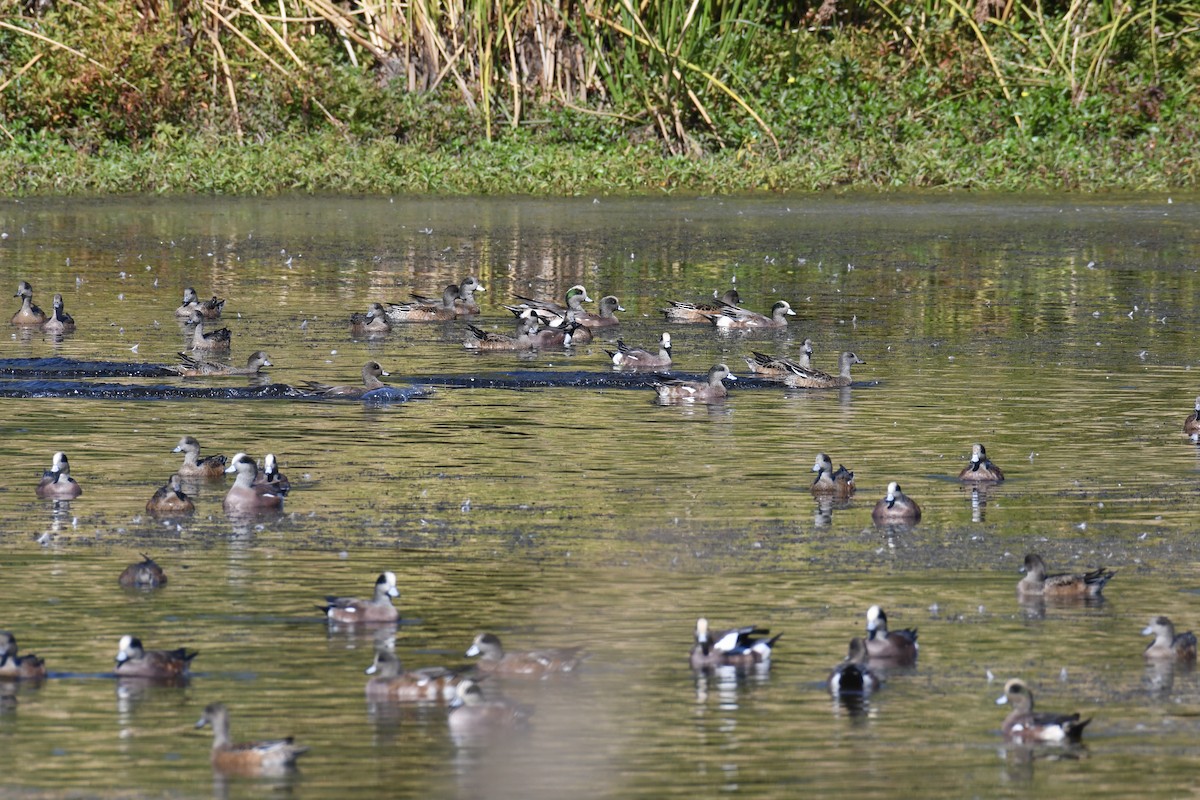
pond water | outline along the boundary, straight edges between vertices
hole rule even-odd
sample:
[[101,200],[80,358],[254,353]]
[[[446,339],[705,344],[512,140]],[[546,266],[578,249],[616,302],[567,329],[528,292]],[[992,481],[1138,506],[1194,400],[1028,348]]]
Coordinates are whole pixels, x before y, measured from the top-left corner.
[[[1184,630],[1200,625],[1197,500],[1200,453],[1180,431],[1199,389],[1195,332],[1200,321],[1200,204],[1195,197],[945,197],[590,200],[348,198],[11,200],[0,206],[0,287],[31,280],[40,306],[60,291],[79,329],[61,340],[13,329],[0,359],[174,364],[186,333],[173,314],[185,287],[228,298],[222,323],[233,331],[233,362],[265,349],[270,384],[356,383],[364,361],[379,359],[394,386],[433,385],[427,397],[397,403],[321,402],[273,394],[144,399],[174,389],[248,388],[247,378],[70,377],[76,386],[155,387],[143,395],[73,393],[52,372],[0,381],[0,568],[6,599],[0,626],[48,661],[49,680],[0,689],[0,793],[36,797],[254,797],[281,789],[296,797],[792,797],[798,792],[866,797],[1173,796],[1191,792],[1200,753],[1200,686],[1193,671],[1147,668],[1139,633],[1151,615],[1167,614]],[[512,647],[586,646],[584,670],[560,680],[487,679],[483,687],[533,708],[530,731],[486,742],[454,742],[442,707],[371,707],[362,693],[376,642],[391,633],[405,666],[459,665],[474,635],[490,629]],[[558,298],[572,283],[621,298],[622,323],[589,345],[528,356],[464,351],[464,321],[405,326],[374,340],[352,338],[347,318],[374,301],[402,301],[473,273],[486,285],[480,326],[508,331],[513,294]],[[832,371],[842,349],[863,359],[848,390],[801,390],[742,380],[718,406],[655,406],[650,388],[608,380],[616,337],[646,348],[671,331],[677,372],[696,376],[722,360],[742,379],[750,349],[796,357],[805,336],[815,341],[814,366]],[[293,487],[280,517],[231,520],[221,509],[222,481],[197,487],[195,516],[169,525],[147,516],[144,503],[180,463],[172,449],[183,434],[198,437],[205,453],[276,454]],[[832,700],[822,682],[878,602],[896,627],[920,627],[921,659],[858,708]],[[229,705],[235,740],[291,735],[310,748],[297,773],[278,782],[213,775],[209,732],[192,729],[206,703]],[[756,622],[783,634],[769,673],[741,678],[693,676],[686,661],[697,616],[722,627]],[[1013,748],[1000,738],[1002,682],[1017,675],[1030,683],[1042,708],[1092,716],[1081,750]],[[662,320],[664,301],[701,299],[733,285],[756,311],[784,298],[798,311],[786,331],[728,335]],[[1024,553],[1040,552],[1053,570],[1117,569],[1102,605],[1021,606],[1013,592]],[[395,631],[329,629],[317,608],[326,595],[366,595],[383,569],[398,573],[403,622]],[[121,635],[139,635],[148,647],[199,650],[186,686],[125,686],[108,677]],[[846,506],[823,512],[807,489],[818,451],[855,471],[858,493]],[[84,496],[65,505],[35,499],[33,489],[55,450],[67,451]],[[893,479],[925,509],[914,529],[877,530],[870,510]],[[977,440],[1010,476],[1002,485],[974,493],[954,480]],[[155,593],[124,593],[115,578],[142,551],[158,559],[171,581]]]

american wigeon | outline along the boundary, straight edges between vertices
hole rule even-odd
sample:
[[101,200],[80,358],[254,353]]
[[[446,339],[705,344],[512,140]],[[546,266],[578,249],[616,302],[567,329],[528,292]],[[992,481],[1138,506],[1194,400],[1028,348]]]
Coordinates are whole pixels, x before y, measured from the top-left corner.
[[868,666],[868,654],[866,642],[861,638],[855,637],[850,640],[847,656],[832,669],[827,679],[827,685],[831,693],[836,695],[849,694],[869,694],[882,686],[882,679]]
[[143,561],[130,564],[123,570],[118,579],[119,585],[126,588],[157,588],[164,585],[169,581],[165,572],[149,555],[142,554]]
[[18,646],[14,635],[7,631],[0,631],[0,679],[30,679],[34,680],[46,677],[46,670],[44,660],[33,654],[18,656]]
[[882,661],[901,666],[908,666],[916,663],[919,649],[917,629],[902,629],[894,631],[888,631],[886,614],[880,606],[874,605],[868,609],[866,646],[869,659]]
[[212,703],[207,706],[195,726],[198,730],[208,724],[212,726],[214,736],[211,757],[212,766],[220,772],[245,775],[270,775],[283,773],[294,768],[296,760],[310,749],[295,744],[292,737],[275,740],[266,740],[242,743],[232,743],[228,711],[223,703]]
[[724,308],[729,306],[740,307],[740,296],[736,289],[727,289],[717,300],[717,293],[714,289],[713,296],[716,302],[692,302],[668,301],[668,307],[661,310],[667,321],[683,323],[708,323],[711,316],[723,313]]
[[715,632],[710,631],[707,618],[698,618],[695,631],[695,642],[689,654],[689,663],[693,669],[708,669],[725,666],[732,666],[742,668],[769,662],[775,645],[782,633],[768,639],[769,629],[751,625]]
[[184,461],[176,472],[183,478],[222,478],[226,471],[227,461],[225,455],[216,455],[199,458],[200,445],[197,439],[191,436],[183,436],[172,452],[184,453]]
[[[468,276],[459,283],[457,295],[454,300],[454,308],[459,316],[477,315],[481,310],[474,296],[475,292],[486,292],[486,287],[473,276]],[[436,305],[440,302],[444,304],[444,300],[439,300],[414,293],[411,295],[414,300],[425,305]]]
[[810,486],[810,491],[815,494],[833,496],[843,498],[851,496],[856,490],[853,472],[840,465],[835,473],[830,457],[824,453],[818,453],[811,471],[819,473]]
[[373,664],[366,669],[366,674],[374,676],[366,682],[365,693],[368,700],[407,702],[451,702],[456,696],[458,686],[464,679],[460,671],[439,667],[432,667],[415,670],[403,670],[399,658],[389,648],[378,648]]
[[352,334],[357,336],[383,334],[391,331],[391,324],[381,303],[371,303],[366,313],[357,312],[351,315],[350,321]]
[[441,304],[429,304],[419,301],[407,303],[386,303],[385,312],[388,321],[394,323],[419,322],[432,322],[453,320],[459,315],[455,303],[459,296],[459,289],[457,285],[451,284],[445,287]]
[[778,301],[772,307],[770,315],[765,315],[739,307],[724,307],[721,313],[708,315],[709,321],[719,329],[740,329],[777,328],[786,327],[788,323],[786,317],[796,313],[787,301]]
[[620,338],[617,342],[617,352],[606,350],[615,367],[626,369],[656,369],[670,366],[672,362],[671,347],[671,337],[669,332],[663,332],[660,339],[658,352],[654,353],[643,349],[631,348]]
[[578,668],[582,660],[581,651],[579,647],[522,651],[505,651],[498,637],[490,633],[482,633],[476,636],[471,646],[466,652],[466,656],[479,658],[477,664],[479,671],[504,675],[537,676],[570,672]]
[[194,502],[187,494],[183,492],[180,475],[176,473],[171,475],[167,484],[158,489],[146,505],[146,512],[156,516],[171,516],[192,514],[195,510]]
[[622,312],[626,311],[620,304],[616,296],[609,295],[601,298],[599,302],[599,313],[595,314],[584,312],[576,313],[573,318],[582,325],[592,329],[610,327],[619,324],[620,320],[615,317],[615,312]]
[[1046,566],[1042,558],[1036,554],[1026,554],[1021,571],[1027,573],[1017,584],[1017,594],[1024,596],[1032,596],[1066,598],[1078,598],[1095,597],[1100,596],[1105,584],[1117,573],[1101,568],[1082,574],[1063,573],[1051,575],[1046,575]]
[[921,508],[916,502],[903,493],[899,484],[894,481],[889,483],[885,497],[877,502],[872,513],[872,518],[876,525],[897,524],[912,524],[918,522],[921,517]]
[[223,500],[223,508],[226,513],[246,513],[282,510],[284,495],[268,483],[257,483],[258,467],[254,460],[244,453],[238,453],[233,458],[225,471],[229,473],[236,473],[234,483],[228,490]]
[[77,328],[73,317],[65,311],[62,294],[56,293],[53,297],[52,313],[40,327],[43,332],[54,334],[62,334],[74,332]]
[[982,444],[977,443],[972,446],[972,452],[969,464],[960,471],[958,477],[959,481],[974,482],[999,482],[1004,480],[1004,475],[1001,469],[990,461]]
[[31,285],[26,281],[21,281],[18,286],[18,290],[13,296],[21,299],[21,306],[11,319],[11,324],[19,326],[39,326],[46,322],[47,316],[44,311],[33,303],[33,291]]
[[516,335],[512,336],[490,331],[485,331],[471,324],[467,324],[468,334],[463,343],[463,348],[482,351],[518,351],[537,349],[538,341],[535,337],[538,327],[537,321],[528,316],[523,319],[518,319]]
[[566,322],[569,312],[579,315],[586,314],[583,303],[592,301],[584,286],[578,284],[569,288],[565,294],[565,305],[552,301],[540,300],[519,295],[513,295],[523,302],[515,307],[505,306],[510,309],[527,310],[544,324],[557,328]]
[[193,325],[193,333],[189,348],[194,351],[211,352],[226,352],[230,350],[231,344],[231,333],[228,328],[222,328],[209,332],[204,332],[204,316],[196,309],[188,319],[188,323]]
[[256,351],[249,356],[244,367],[233,366],[219,362],[198,359],[188,354],[179,352],[180,364],[169,366],[169,369],[184,377],[212,377],[254,375],[260,373],[263,367],[274,366],[265,351]]
[[1156,660],[1169,660],[1195,662],[1197,653],[1197,638],[1191,631],[1176,635],[1174,626],[1168,618],[1162,615],[1153,617],[1143,630],[1141,635],[1151,635],[1155,637],[1153,642],[1144,650],[1144,658]]
[[459,681],[448,715],[449,732],[458,737],[471,737],[522,729],[528,726],[530,713],[528,709],[501,699],[485,699],[479,685],[473,679]]
[[1200,436],[1200,397],[1196,397],[1194,412],[1186,418],[1183,427],[1183,433],[1195,436]]
[[210,319],[220,318],[225,301],[214,295],[210,300],[201,301],[194,288],[188,286],[183,293],[183,302],[175,311],[176,316],[186,319],[190,317],[193,312],[199,312],[203,318]]
[[272,453],[267,453],[264,458],[263,466],[256,476],[256,484],[266,484],[276,493],[286,496],[290,490],[290,480],[279,471],[276,456]]
[[813,351],[811,339],[806,338],[803,343],[800,357],[795,361],[782,357],[766,354],[756,351],[751,351],[751,356],[744,359],[750,370],[755,373],[768,377],[785,377],[789,375],[804,375],[811,370],[811,358]]
[[379,378],[391,375],[376,361],[372,360],[365,363],[361,369],[362,381],[362,386],[344,385],[330,386],[311,381],[305,381],[302,385],[305,391],[311,396],[317,396],[330,399],[352,399],[361,398],[365,393],[387,386]]
[[372,600],[363,600],[358,598],[326,596],[327,605],[320,607],[330,621],[341,623],[380,622],[394,622],[399,619],[399,614],[391,599],[399,597],[395,573],[386,570],[378,576],[374,586],[374,594]]
[[579,344],[585,344],[593,341],[593,334],[589,328],[572,319],[568,319],[565,325],[558,327],[550,327],[542,328],[530,334],[534,349],[542,350],[556,348],[564,348]]
[[139,638],[125,634],[120,640],[115,662],[114,672],[117,677],[129,677],[163,679],[179,678],[187,675],[191,662],[198,653],[181,647],[174,650],[145,650]]
[[830,388],[843,388],[852,384],[851,369],[853,365],[867,363],[852,352],[847,351],[841,353],[839,359],[839,372],[836,376],[814,369],[794,371],[784,376],[784,383],[790,387],[819,389]]
[[75,479],[70,476],[69,462],[65,453],[60,451],[54,454],[51,468],[43,472],[41,480],[35,490],[36,496],[45,499],[72,499],[80,496],[83,492],[82,488]]
[[656,390],[659,402],[665,403],[678,402],[688,403],[721,401],[728,395],[723,380],[736,380],[736,376],[730,373],[728,366],[724,364],[717,364],[709,369],[706,381],[692,381],[679,379],[664,381],[655,381],[652,385]]
[[1029,743],[1079,743],[1085,727],[1092,719],[1080,720],[1080,714],[1060,714],[1033,711],[1034,703],[1033,695],[1026,684],[1020,679],[1010,679],[1005,686],[1005,693],[995,701],[998,705],[1009,704],[1012,709],[1002,724],[1002,734],[1011,741]]

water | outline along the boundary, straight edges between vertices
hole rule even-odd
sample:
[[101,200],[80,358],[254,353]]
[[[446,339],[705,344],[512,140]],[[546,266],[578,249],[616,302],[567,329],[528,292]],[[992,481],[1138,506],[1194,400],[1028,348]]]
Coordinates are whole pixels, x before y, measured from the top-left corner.
[[[903,796],[1179,795],[1192,785],[1200,692],[1194,672],[1147,669],[1138,632],[1153,613],[1196,627],[1196,448],[1179,432],[1194,400],[1200,213],[1195,198],[948,198],[823,198],[619,200],[155,199],[8,202],[0,212],[0,287],[30,279],[42,307],[60,290],[80,329],[61,341],[15,331],[0,357],[172,364],[185,339],[173,313],[186,286],[230,298],[222,324],[234,330],[233,361],[266,349],[274,384],[355,383],[363,361],[379,358],[397,386],[480,374],[510,383],[523,377],[605,374],[616,337],[646,347],[671,330],[678,370],[695,375],[723,360],[742,378],[749,349],[796,356],[806,335],[816,341],[815,365],[832,370],[837,352],[851,348],[865,360],[850,390],[804,391],[737,382],[721,407],[655,407],[650,389],[609,386],[435,388],[429,398],[379,406],[286,399],[0,398],[0,563],[8,601],[0,626],[47,660],[53,677],[0,701],[0,788],[29,796],[257,796],[280,787],[299,797],[630,797],[828,794]],[[440,708],[369,708],[362,693],[376,632],[328,630],[315,607],[328,595],[366,594],[383,568],[399,574],[403,617],[395,643],[405,665],[458,664],[476,632],[493,629],[513,648],[585,644],[591,655],[583,672],[563,680],[484,682],[535,709],[530,733],[485,745],[456,746]],[[627,307],[621,327],[570,353],[472,355],[461,348],[463,322],[407,327],[371,341],[352,339],[347,318],[372,302],[428,293],[471,272],[484,282],[484,327],[507,329],[512,293],[555,296],[576,282]],[[294,488],[280,519],[230,520],[221,510],[222,483],[200,486],[194,518],[169,526],[145,515],[144,503],[179,464],[171,450],[184,433],[198,437],[205,453],[276,453]],[[829,698],[821,683],[874,602],[886,607],[894,627],[920,627],[921,658],[914,672],[893,675],[860,715]],[[209,733],[191,729],[207,702],[230,704],[235,739],[293,735],[313,749],[283,787],[250,779],[215,780],[208,763]],[[685,661],[697,616],[718,626],[754,622],[785,632],[769,675],[732,682],[693,677]],[[1082,752],[1024,751],[1003,744],[996,698],[1012,675],[1029,681],[1042,708],[1092,715]],[[699,299],[736,281],[746,305],[761,311],[786,298],[799,312],[786,332],[723,336],[701,326],[663,325],[658,309],[669,299]],[[1015,598],[1016,569],[1027,551],[1042,552],[1052,569],[1117,568],[1102,606],[1020,607]],[[118,685],[105,675],[126,632],[154,647],[196,648],[195,676],[185,688]],[[818,450],[855,471],[859,492],[848,506],[824,514],[806,489]],[[56,449],[66,450],[85,495],[62,509],[34,498],[33,487]],[[869,511],[893,479],[925,509],[914,530],[877,531]],[[155,594],[123,593],[115,576],[142,551],[163,563],[171,583]],[[1010,480],[976,495],[953,479],[979,440]],[[247,379],[78,378],[141,387],[248,387]]]

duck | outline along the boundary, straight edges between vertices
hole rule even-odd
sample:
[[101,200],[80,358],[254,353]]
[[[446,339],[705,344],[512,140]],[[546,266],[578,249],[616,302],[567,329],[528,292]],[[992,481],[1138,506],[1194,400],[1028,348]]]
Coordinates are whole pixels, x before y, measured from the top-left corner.
[[874,605],[868,608],[865,645],[869,659],[883,661],[902,666],[910,666],[916,663],[919,649],[917,628],[888,631],[886,614],[880,606]]
[[719,329],[728,330],[737,329],[780,328],[788,326],[786,317],[796,314],[787,301],[777,301],[772,307],[770,315],[765,315],[738,307],[727,306],[722,309],[721,313],[707,315],[710,322]]
[[679,379],[664,381],[656,381],[652,383],[658,395],[658,401],[662,403],[681,402],[719,402],[728,395],[723,380],[736,380],[736,376],[730,373],[728,366],[722,363],[709,368],[706,381],[692,381]]
[[[478,315],[481,310],[474,296],[474,292],[486,292],[486,288],[475,276],[468,276],[459,283],[457,289],[457,295],[454,300],[454,307],[458,316]],[[443,301],[417,294],[410,295],[414,301],[427,305],[435,305]]]
[[327,605],[318,607],[324,611],[328,620],[339,623],[396,622],[400,616],[391,599],[399,597],[395,572],[385,571],[378,576],[375,583],[373,599],[363,600],[358,598],[326,596]]
[[188,286],[183,293],[183,302],[175,311],[175,316],[187,319],[195,312],[199,312],[204,319],[216,319],[220,317],[225,303],[225,299],[220,299],[214,295],[210,300],[200,301],[198,295],[194,288]]
[[536,320],[527,317],[518,321],[516,336],[511,336],[495,332],[485,331],[471,324],[467,324],[468,334],[463,343],[464,349],[483,351],[508,351],[531,350],[538,347],[538,340],[533,336],[537,332],[538,324]]
[[47,321],[47,316],[43,310],[33,303],[33,289],[28,281],[20,281],[14,297],[21,298],[22,305],[11,319],[11,324],[18,326],[40,326]]
[[516,676],[543,676],[556,673],[572,672],[578,668],[582,660],[581,651],[579,647],[522,651],[505,651],[498,637],[490,633],[482,633],[477,635],[466,653],[466,657],[478,657],[477,667],[481,672]]
[[176,473],[170,476],[168,483],[157,490],[146,505],[146,511],[155,516],[177,516],[190,514],[195,511],[194,501],[183,491],[180,475]]
[[258,467],[254,460],[244,453],[238,453],[232,459],[225,473],[237,473],[234,482],[225,495],[223,502],[223,508],[226,513],[239,513],[282,510],[284,495],[268,483],[256,483],[258,475]]
[[209,479],[222,478],[226,472],[227,460],[224,455],[214,455],[200,458],[200,444],[196,438],[185,435],[171,452],[184,453],[184,460],[176,472],[180,477],[186,479],[204,478]]
[[1029,688],[1021,679],[1010,679],[1005,686],[1004,694],[995,701],[999,705],[1009,704],[1012,709],[1002,724],[1002,734],[1010,741],[1026,743],[1079,743],[1085,727],[1090,723],[1091,719],[1080,720],[1080,713],[1066,714],[1034,712],[1034,698]]
[[272,453],[267,453],[264,457],[263,468],[259,471],[255,480],[256,485],[265,484],[278,494],[286,496],[290,490],[290,481],[279,471],[276,456]]
[[840,354],[839,361],[839,372],[836,376],[814,369],[794,371],[783,378],[786,385],[797,388],[843,388],[852,384],[851,369],[853,365],[867,363],[852,352],[847,351]]
[[714,289],[713,296],[715,303],[668,301],[668,308],[661,309],[667,322],[690,323],[704,323],[709,322],[712,315],[723,313],[725,307],[739,307],[741,302],[739,292],[732,288],[727,290],[717,298],[717,293]]
[[312,381],[306,381],[302,384],[304,389],[309,395],[331,399],[358,399],[368,392],[387,386],[379,377],[386,377],[391,374],[384,370],[378,361],[371,360],[365,363],[362,368],[361,373],[363,382],[361,386],[344,385],[332,386],[322,384]]
[[126,588],[158,588],[168,583],[168,578],[164,570],[150,557],[143,553],[141,561],[130,564],[123,570],[118,579],[119,585]]
[[831,670],[826,682],[831,693],[835,695],[850,694],[869,694],[882,686],[882,679],[868,666],[868,652],[866,643],[861,637],[855,637],[850,640],[847,656]]
[[796,361],[751,350],[751,357],[743,357],[751,372],[770,377],[786,377],[790,375],[803,375],[812,371],[811,364],[811,358],[813,351],[811,338],[806,338],[802,345],[801,356]]
[[569,311],[577,315],[587,314],[582,303],[593,301],[582,284],[576,284],[569,288],[565,294],[565,306],[552,301],[539,300],[519,295],[514,295],[517,299],[522,301],[518,306],[504,306],[515,313],[527,311],[533,316],[537,317],[542,323],[551,327],[559,327],[567,321]]
[[233,743],[230,733],[229,713],[224,703],[210,703],[194,727],[198,729],[211,724],[213,731],[213,743],[210,757],[212,766],[220,772],[245,775],[263,775],[282,774],[295,768],[297,759],[308,751],[308,747],[296,745],[292,736],[281,739],[239,743]]
[[139,638],[129,635],[123,635],[119,641],[118,652],[116,656],[114,672],[117,677],[129,677],[163,679],[182,678],[188,674],[190,663],[198,653],[182,648],[171,650],[145,650]]
[[1197,653],[1197,638],[1191,631],[1176,635],[1173,623],[1165,616],[1160,615],[1151,618],[1148,626],[1143,629],[1142,635],[1155,637],[1153,642],[1143,652],[1145,658],[1155,660],[1169,660],[1195,662]]
[[353,313],[350,319],[352,335],[358,336],[387,333],[392,329],[383,305],[379,303],[372,303],[366,313]]
[[44,660],[33,654],[18,656],[17,640],[11,632],[5,631],[0,631],[0,680],[30,679],[35,680],[46,677],[46,670]]
[[743,668],[769,662],[775,645],[783,634],[768,638],[770,630],[754,625],[739,627],[714,633],[710,632],[708,620],[702,617],[697,620],[695,632],[695,642],[689,654],[689,665],[696,670],[728,666]]
[[1188,416],[1185,420],[1183,427],[1183,432],[1194,437],[1200,437],[1200,396],[1197,396],[1195,403],[1194,413]]
[[198,359],[188,354],[182,352],[178,353],[180,364],[166,367],[182,377],[215,377],[256,375],[265,367],[274,366],[266,352],[259,350],[248,356],[244,367],[233,366],[219,362]]
[[853,473],[840,464],[836,473],[833,469],[830,457],[824,453],[818,453],[812,471],[818,473],[810,486],[810,490],[813,494],[828,495],[845,498],[851,496],[856,490]]
[[872,513],[872,518],[876,525],[897,524],[913,524],[919,521],[921,517],[921,508],[917,503],[902,492],[900,485],[893,481],[889,483],[885,497],[877,502]]
[[573,315],[574,320],[590,329],[610,327],[619,324],[620,320],[615,316],[615,312],[622,312],[626,310],[620,303],[616,296],[610,295],[601,298],[598,304],[599,310],[598,314],[583,312],[578,312]]
[[1017,583],[1017,594],[1023,596],[1063,598],[1083,598],[1100,596],[1105,585],[1116,573],[1103,567],[1083,574],[1075,574],[1063,573],[1051,575],[1046,575],[1046,566],[1039,554],[1026,554],[1022,571],[1027,574]]
[[[585,344],[593,341],[593,335],[590,329],[571,318],[562,327],[549,327],[538,330],[530,334],[535,349],[547,349],[561,347],[565,348],[578,344]],[[574,312],[569,312],[570,317]]]
[[51,469],[43,472],[42,478],[35,491],[37,497],[45,499],[72,499],[80,496],[83,492],[82,488],[75,479],[70,476],[69,464],[66,454],[60,451],[53,455]]
[[445,287],[441,304],[429,304],[419,301],[407,303],[390,303],[386,305],[385,315],[388,321],[394,323],[417,322],[432,322],[454,320],[458,315],[456,301],[459,297],[459,287],[454,284],[450,284]]
[[669,332],[664,332],[661,336],[657,353],[653,353],[643,349],[630,348],[622,339],[617,339],[617,351],[604,350],[611,358],[614,367],[628,369],[654,369],[668,367],[672,364],[671,346],[671,337]]
[[368,700],[379,701],[417,702],[432,701],[450,702],[456,697],[458,686],[464,678],[460,671],[439,667],[431,667],[414,670],[403,670],[399,659],[391,649],[381,648],[376,651],[374,663],[366,669],[366,674],[374,676],[366,682],[365,693]]
[[504,700],[498,699],[485,699],[477,681],[466,679],[459,682],[448,715],[449,732],[458,737],[467,737],[528,728],[529,711]]
[[206,333],[203,328],[204,318],[199,310],[195,310],[188,319],[188,323],[194,325],[192,339],[189,349],[194,351],[223,352],[229,351],[231,346],[231,333],[228,328],[222,328]]
[[976,442],[972,447],[972,452],[969,464],[960,471],[958,479],[965,482],[999,482],[1004,480],[1004,475],[1002,470],[990,461],[982,444]]
[[41,330],[46,333],[57,334],[71,333],[77,329],[73,317],[65,312],[63,297],[60,293],[56,293],[53,297],[52,315],[41,325]]

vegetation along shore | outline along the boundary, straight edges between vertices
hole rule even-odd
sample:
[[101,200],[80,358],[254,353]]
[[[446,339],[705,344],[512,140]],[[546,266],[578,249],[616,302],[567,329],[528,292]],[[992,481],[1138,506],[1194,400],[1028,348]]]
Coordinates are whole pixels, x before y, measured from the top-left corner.
[[516,193],[549,194],[931,189],[1167,191],[1195,189],[1200,128],[1200,0],[828,0],[817,2],[766,0],[414,0],[359,0],[8,0],[0,10],[0,192],[15,196],[106,193]]

